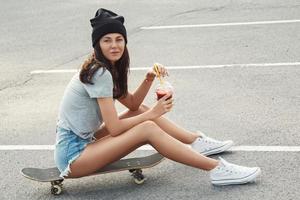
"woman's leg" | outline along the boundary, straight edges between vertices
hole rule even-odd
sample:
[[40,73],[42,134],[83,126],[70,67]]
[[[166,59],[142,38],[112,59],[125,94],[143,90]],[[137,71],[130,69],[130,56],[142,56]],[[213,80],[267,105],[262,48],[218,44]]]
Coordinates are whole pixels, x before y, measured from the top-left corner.
[[[178,126],[173,122],[166,118],[162,116],[152,121],[154,121],[162,130],[163,130],[168,134],[180,141],[186,144],[191,144],[198,136],[199,138],[199,134],[188,131]],[[119,117],[120,119],[132,117],[140,114],[147,111],[149,108],[146,106],[142,104],[138,110],[137,111],[133,111],[127,110],[120,114]],[[108,131],[106,130],[105,125],[102,125],[98,132],[95,135],[96,138],[99,139],[107,135],[108,135]]]
[[218,161],[204,156],[167,134],[155,123],[151,121],[146,121],[130,129],[122,134],[115,137],[107,136],[88,145],[82,153],[79,158],[74,161],[71,165],[71,171],[68,177],[78,177],[88,175],[109,164],[122,158],[140,146],[146,144],[150,144],[160,153],[164,156],[170,159],[199,169],[210,170],[214,168],[218,165]]

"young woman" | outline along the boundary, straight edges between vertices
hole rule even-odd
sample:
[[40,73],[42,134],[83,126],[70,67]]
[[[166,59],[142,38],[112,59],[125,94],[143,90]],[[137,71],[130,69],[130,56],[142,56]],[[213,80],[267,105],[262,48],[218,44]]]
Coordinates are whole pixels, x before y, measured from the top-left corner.
[[[66,88],[61,104],[57,129],[57,136],[55,152],[55,160],[62,177],[79,177],[87,175],[115,161],[120,159],[144,144],[150,144],[161,154],[167,158],[190,166],[209,171],[212,183],[217,185],[240,184],[253,181],[260,173],[260,169],[256,167],[250,168],[232,164],[227,162],[223,159],[217,160],[206,157],[207,156],[225,151],[232,146],[233,141],[218,141],[201,134],[190,132],[178,126],[163,116],[173,108],[173,101],[170,94],[165,95],[152,107],[148,107],[142,103],[150,88],[155,77],[154,69],[150,69],[147,73],[144,80],[134,93],[129,92],[127,86],[127,77],[129,66],[129,54],[126,46],[127,42],[126,30],[123,24],[125,18],[105,9],[99,9],[94,18],[90,20],[93,29],[92,40],[94,52],[83,64],[80,72],[75,75]],[[116,99],[129,109],[118,116],[114,103]],[[167,70],[163,65],[158,65],[159,72],[163,76],[167,75]],[[191,148],[185,144],[191,144]]]

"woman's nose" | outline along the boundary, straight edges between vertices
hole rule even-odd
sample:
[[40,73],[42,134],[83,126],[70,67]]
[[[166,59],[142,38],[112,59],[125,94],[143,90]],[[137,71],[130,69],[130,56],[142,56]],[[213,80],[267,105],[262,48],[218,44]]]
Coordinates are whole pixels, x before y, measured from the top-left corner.
[[111,46],[112,48],[117,46],[117,42],[116,41],[112,41]]

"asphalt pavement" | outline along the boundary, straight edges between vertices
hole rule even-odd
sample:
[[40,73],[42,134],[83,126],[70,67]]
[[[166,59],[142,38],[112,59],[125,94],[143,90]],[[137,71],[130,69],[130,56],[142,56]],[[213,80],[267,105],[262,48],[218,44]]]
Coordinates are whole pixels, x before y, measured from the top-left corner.
[[[1,199],[176,199],[299,199],[300,161],[300,113],[300,61],[299,57],[300,47],[300,2],[296,0],[281,0],[201,1],[197,0],[181,1],[162,0],[158,1],[84,1],[80,0],[66,1],[1,1],[0,12],[0,159],[1,166],[0,175]],[[210,184],[207,172],[177,163],[167,159],[160,164],[143,172],[149,179],[142,185],[135,185],[127,172],[121,172],[64,181],[64,193],[58,197],[50,195],[50,184],[31,181],[21,176],[19,171],[24,167],[45,167],[54,166],[53,150],[17,150],[16,148],[28,145],[53,145],[55,141],[55,127],[59,105],[64,89],[75,72],[31,74],[35,70],[76,70],[91,51],[89,20],[100,7],[108,8],[125,17],[125,23],[128,33],[128,46],[131,60],[129,86],[131,92],[139,85],[146,73],[144,68],[151,67],[153,63],[158,62],[170,67],[168,80],[175,88],[174,100],[175,104],[174,109],[165,116],[192,132],[199,130],[219,140],[232,139],[237,146],[265,147],[260,150],[247,150],[231,151],[221,154],[223,158],[237,164],[262,167],[262,175],[256,183],[238,186],[215,187]],[[159,82],[155,82],[145,101],[150,106],[155,103],[154,87]],[[295,147],[296,150],[270,151],[268,147]],[[179,28],[180,25],[203,25],[207,23],[211,26]],[[150,151],[142,150],[128,156],[144,155],[151,153]],[[125,108],[117,104],[118,111],[122,112]],[[279,20],[286,20],[279,23],[270,23]],[[159,25],[162,29],[150,29]],[[171,29],[165,26],[177,25]],[[12,145],[12,151],[6,145]]]

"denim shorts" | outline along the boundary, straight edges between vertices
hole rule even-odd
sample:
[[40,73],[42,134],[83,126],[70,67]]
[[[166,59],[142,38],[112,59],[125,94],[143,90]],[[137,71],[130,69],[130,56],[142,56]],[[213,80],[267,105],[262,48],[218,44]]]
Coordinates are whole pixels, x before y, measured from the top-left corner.
[[70,171],[70,166],[81,154],[85,148],[89,143],[93,142],[93,138],[85,139],[82,138],[75,134],[73,131],[69,130],[59,127],[57,127],[56,132],[56,141],[54,155],[55,162],[57,167],[61,173],[60,176],[61,178],[67,177]]

